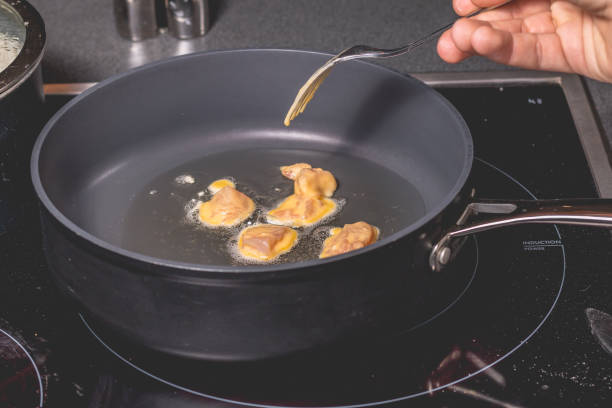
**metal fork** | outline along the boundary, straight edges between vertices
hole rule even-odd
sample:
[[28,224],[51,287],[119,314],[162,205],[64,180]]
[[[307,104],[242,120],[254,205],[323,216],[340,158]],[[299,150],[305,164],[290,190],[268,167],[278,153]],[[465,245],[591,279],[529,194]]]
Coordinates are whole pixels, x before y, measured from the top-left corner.
[[[405,46],[392,49],[383,49],[375,48],[365,45],[361,45],[353,46],[344,50],[326,62],[323,66],[316,70],[300,89],[284,120],[285,126],[289,126],[291,121],[301,113],[303,112],[309,101],[313,98],[314,94],[331,71],[334,66],[339,63],[356,59],[369,58],[389,58],[404,54],[415,49],[441,34],[454,25],[458,18],[452,22],[441,27],[429,34]],[[500,4],[488,8],[480,9],[465,17],[468,18],[474,17],[483,12],[492,10],[504,6],[513,0],[508,0]]]

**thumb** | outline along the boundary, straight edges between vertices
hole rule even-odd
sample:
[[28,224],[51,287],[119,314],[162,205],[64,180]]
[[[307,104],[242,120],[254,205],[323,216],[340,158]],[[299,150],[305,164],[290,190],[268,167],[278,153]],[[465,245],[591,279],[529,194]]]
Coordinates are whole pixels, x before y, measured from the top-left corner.
[[[461,16],[465,16],[470,14],[482,8],[486,8],[500,5],[506,2],[505,0],[453,0],[453,7],[456,13]],[[598,1],[600,0],[593,0]]]

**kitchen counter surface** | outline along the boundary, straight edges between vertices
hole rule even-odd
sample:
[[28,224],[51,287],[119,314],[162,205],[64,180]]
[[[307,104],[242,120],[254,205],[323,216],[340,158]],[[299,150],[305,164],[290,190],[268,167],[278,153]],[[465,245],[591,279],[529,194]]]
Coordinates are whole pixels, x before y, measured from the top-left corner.
[[[112,75],[155,60],[198,51],[237,48],[289,48],[321,51],[334,53],[350,45],[359,43],[384,47],[394,47],[411,41],[455,18],[449,0],[211,0],[212,27],[206,36],[192,40],[177,40],[165,32],[153,39],[140,42],[130,42],[119,37],[114,24],[112,2],[97,0],[29,0],[39,11],[45,20],[48,39],[46,54],[43,61],[44,82],[88,82],[99,81]],[[406,73],[457,71],[484,71],[507,70],[508,68],[476,57],[456,65],[446,64],[437,56],[433,42],[408,55],[384,61],[382,64]],[[586,83],[608,142],[612,142],[612,85],[585,79]]]

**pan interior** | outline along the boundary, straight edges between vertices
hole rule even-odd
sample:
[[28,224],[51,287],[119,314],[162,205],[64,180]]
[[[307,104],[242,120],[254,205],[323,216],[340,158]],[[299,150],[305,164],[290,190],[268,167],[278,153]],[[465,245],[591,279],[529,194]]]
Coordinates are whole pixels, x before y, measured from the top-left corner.
[[[237,180],[239,190],[253,196],[260,210],[271,206],[290,193],[291,183],[281,177],[278,166],[303,161],[332,171],[340,183],[335,198],[347,200],[343,209],[329,224],[336,226],[363,220],[380,227],[383,241],[414,230],[447,206],[463,185],[471,168],[472,152],[471,138],[460,116],[436,92],[417,81],[374,65],[358,62],[337,66],[304,113],[287,129],[281,120],[301,83],[329,56],[298,51],[254,50],[196,54],[156,63],[113,78],[70,101],[45,127],[35,147],[33,157],[33,181],[39,197],[52,214],[78,234],[108,248],[131,256],[150,255],[158,262],[181,261],[194,265],[225,266],[235,262],[225,247],[236,231],[210,231],[185,222],[185,205],[216,178],[229,176]],[[317,254],[324,231],[320,229],[283,261],[294,262]],[[176,185],[173,180],[184,173],[195,177],[195,184]]]
[[[306,162],[332,171],[340,183],[334,197],[341,209],[337,214],[315,226],[298,229],[299,241],[292,251],[281,256],[276,262],[295,262],[317,259],[323,241],[328,235],[330,226],[338,226],[363,220],[380,228],[382,238],[389,236],[425,215],[425,205],[419,192],[412,183],[391,170],[366,159],[339,152],[307,149],[252,148],[234,150],[210,155],[162,173],[147,184],[132,198],[121,229],[121,235],[116,237],[124,248],[140,253],[172,260],[193,263],[209,263],[221,265],[246,263],[236,256],[235,244],[237,235],[241,229],[249,225],[266,222],[264,213],[293,192],[293,183],[280,174],[279,165]],[[257,209],[250,219],[234,228],[207,228],[197,220],[197,203],[211,198],[205,187],[213,180],[228,177],[235,179],[238,189],[256,201]],[[194,183],[184,183],[185,178]]]

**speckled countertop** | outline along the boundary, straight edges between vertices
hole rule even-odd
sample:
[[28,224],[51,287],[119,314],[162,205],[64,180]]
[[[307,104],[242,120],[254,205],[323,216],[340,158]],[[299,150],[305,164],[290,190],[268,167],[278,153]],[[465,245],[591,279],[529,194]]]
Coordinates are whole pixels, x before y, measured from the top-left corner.
[[[453,19],[450,0],[210,0],[213,25],[206,36],[193,40],[178,40],[165,33],[153,39],[135,43],[122,39],[115,29],[112,0],[29,0],[41,13],[46,24],[48,44],[43,63],[44,82],[88,82],[97,81],[139,65],[167,57],[199,51],[235,48],[288,48],[335,52],[347,46],[359,43],[392,48],[412,40]],[[507,68],[476,57],[456,65],[448,65],[437,56],[433,42],[409,55],[385,61],[383,64],[406,73],[454,71],[482,71],[503,70]],[[612,85],[585,80],[607,139],[612,143]]]

